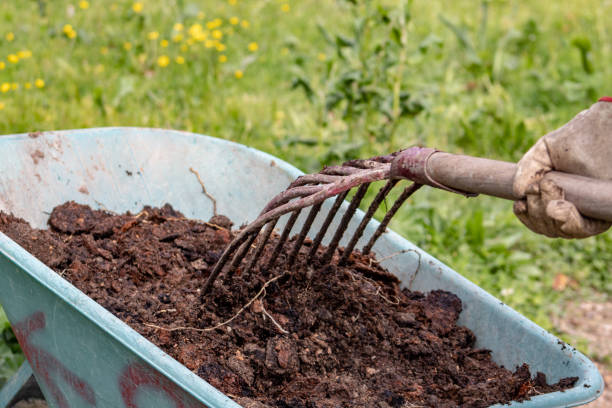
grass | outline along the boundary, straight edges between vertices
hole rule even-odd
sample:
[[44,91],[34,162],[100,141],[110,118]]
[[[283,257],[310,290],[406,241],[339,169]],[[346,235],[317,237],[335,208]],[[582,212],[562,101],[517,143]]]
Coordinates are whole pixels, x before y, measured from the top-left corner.
[[[34,131],[121,125],[172,128],[213,135],[247,144],[283,158],[306,171],[317,171],[321,165],[349,158],[380,154],[419,143],[454,152],[515,161],[543,134],[558,127],[605,94],[612,94],[612,3],[605,1],[568,2],[488,1],[435,2],[418,0],[408,4],[381,0],[353,5],[346,1],[311,1],[291,2],[272,0],[215,2],[163,1],[73,2],[69,1],[6,3],[0,11],[0,113],[0,134]],[[531,233],[513,217],[510,203],[484,197],[470,200],[437,191],[420,192],[398,215],[391,227],[545,328],[553,330],[550,315],[561,312],[564,299],[612,293],[610,234],[579,241],[552,240]],[[21,358],[10,341],[0,341],[0,381],[12,372]],[[9,337],[4,316],[0,314],[0,329]]]

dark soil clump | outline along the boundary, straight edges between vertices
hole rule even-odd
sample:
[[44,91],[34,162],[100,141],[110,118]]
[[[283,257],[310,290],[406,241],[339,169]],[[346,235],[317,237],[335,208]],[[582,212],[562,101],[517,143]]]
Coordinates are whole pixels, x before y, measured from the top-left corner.
[[307,242],[294,267],[282,267],[288,253],[282,253],[274,268],[243,274],[238,271],[232,281],[217,280],[210,295],[202,297],[200,290],[212,267],[234,235],[228,218],[217,216],[207,222],[188,220],[167,205],[160,209],[146,207],[138,214],[117,215],[69,202],[54,209],[49,220],[50,230],[32,230],[27,222],[0,212],[0,230],[67,279],[81,290],[187,367],[247,408],[276,407],[308,408],[357,407],[484,407],[571,387],[577,379],[572,377],[550,386],[541,372],[532,378],[526,364],[512,372],[498,366],[491,360],[490,351],[474,348],[475,337],[469,329],[455,325],[463,305],[458,297],[443,290],[426,294],[400,289],[396,278],[377,265],[376,259],[354,252],[345,266],[322,265],[304,260],[309,247]]

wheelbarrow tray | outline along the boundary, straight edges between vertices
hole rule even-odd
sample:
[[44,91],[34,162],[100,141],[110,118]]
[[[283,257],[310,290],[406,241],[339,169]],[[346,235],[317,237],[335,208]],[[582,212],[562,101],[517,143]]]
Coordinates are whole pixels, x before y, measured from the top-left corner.
[[[302,173],[294,167],[268,154],[228,141],[180,131],[139,128],[101,128],[0,136],[0,209],[23,218],[38,228],[45,228],[48,215],[53,207],[69,200],[116,212],[138,212],[144,205],[159,206],[168,203],[188,217],[207,220],[212,216],[212,203],[202,192],[201,186],[189,168],[199,171],[208,192],[216,199],[219,213],[227,215],[238,225],[254,219],[267,201]],[[36,377],[51,407],[203,407],[219,408],[240,407],[236,403],[155,346],[0,232],[0,300]],[[603,391],[603,381],[594,364],[579,352],[556,338],[396,233],[388,230],[373,247],[379,259],[394,253],[382,265],[399,277],[405,287],[426,292],[439,288],[455,293],[464,303],[459,323],[471,329],[477,337],[476,347],[491,349],[495,362],[511,369],[526,362],[534,374],[537,370],[545,373],[549,382],[555,382],[564,377],[577,376],[579,381],[569,390],[536,396],[522,403],[513,402],[512,407],[566,407],[580,405],[596,398]],[[364,236],[372,234],[378,223],[372,220]],[[349,236],[359,221],[354,219],[345,236]]]

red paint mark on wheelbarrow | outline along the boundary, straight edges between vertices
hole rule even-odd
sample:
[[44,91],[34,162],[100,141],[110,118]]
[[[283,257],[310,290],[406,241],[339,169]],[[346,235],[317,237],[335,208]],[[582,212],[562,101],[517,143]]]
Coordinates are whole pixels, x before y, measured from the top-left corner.
[[119,386],[124,403],[127,408],[139,408],[136,403],[136,395],[138,390],[143,387],[150,387],[156,390],[163,391],[174,403],[176,408],[206,408],[206,406],[200,403],[189,402],[186,404],[181,396],[183,393],[176,385],[147,366],[140,363],[133,363],[126,368],[119,378]]
[[39,311],[34,313],[22,321],[13,326],[14,332],[20,344],[23,351],[30,363],[34,371],[40,375],[44,381],[47,388],[56,402],[58,407],[63,408],[69,408],[70,406],[65,396],[55,381],[53,375],[60,378],[74,390],[85,402],[94,407],[96,406],[95,395],[90,385],[80,378],[67,368],[55,357],[48,352],[36,346],[30,342],[30,335],[35,332],[46,328],[45,314]]

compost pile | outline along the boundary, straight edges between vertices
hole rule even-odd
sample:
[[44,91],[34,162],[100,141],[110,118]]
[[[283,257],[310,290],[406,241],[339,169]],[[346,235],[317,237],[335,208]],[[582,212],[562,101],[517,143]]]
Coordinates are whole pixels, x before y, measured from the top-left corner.
[[399,289],[398,279],[381,268],[373,257],[354,252],[345,266],[324,265],[304,261],[310,245],[305,244],[295,265],[290,268],[282,265],[292,247],[287,244],[275,267],[269,270],[255,269],[246,275],[239,271],[228,283],[219,278],[210,293],[203,297],[200,290],[210,270],[234,235],[231,222],[225,216],[216,216],[207,222],[187,219],[168,205],[158,208],[145,207],[139,214],[118,215],[70,202],[54,208],[49,220],[50,230],[34,230],[24,221],[0,211],[0,230],[6,234],[89,296],[194,372],[247,408],[283,407],[306,408],[359,407],[484,407],[571,387],[577,379],[567,378],[551,386],[540,372],[532,379],[526,364],[512,372],[492,362],[489,350],[473,348],[475,337],[469,329],[455,325],[462,306],[458,297],[446,291],[434,291],[428,294]]

